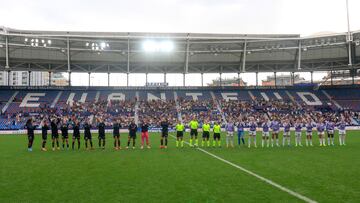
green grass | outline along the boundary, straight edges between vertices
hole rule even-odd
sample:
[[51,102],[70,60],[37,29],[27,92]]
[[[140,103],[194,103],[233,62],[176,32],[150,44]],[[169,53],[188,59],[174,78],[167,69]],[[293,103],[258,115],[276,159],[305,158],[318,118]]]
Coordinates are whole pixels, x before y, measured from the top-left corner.
[[[150,136],[153,149],[143,149],[113,151],[113,140],[111,136],[107,136],[107,149],[103,150],[85,151],[83,142],[81,151],[56,151],[40,152],[40,136],[36,136],[33,153],[27,152],[26,146],[27,140],[26,136],[5,135],[0,137],[0,202],[300,202],[302,201],[284,192],[202,152],[187,146],[183,149],[176,149],[174,139],[169,137],[169,148],[165,150],[159,150],[159,135],[153,132]],[[301,194],[319,202],[360,202],[360,138],[359,131],[348,131],[347,146],[322,147],[318,146],[317,136],[314,136],[315,147],[284,147],[250,149],[243,147],[231,149],[221,148],[211,148],[205,149],[210,152],[256,173]],[[122,147],[126,142],[126,136],[122,134]],[[51,144],[49,138],[47,146],[49,150]],[[96,134],[93,140],[97,143]],[[136,140],[139,147],[140,139]],[[258,137],[258,147],[260,142],[260,137]],[[184,137],[188,140],[188,134]]]

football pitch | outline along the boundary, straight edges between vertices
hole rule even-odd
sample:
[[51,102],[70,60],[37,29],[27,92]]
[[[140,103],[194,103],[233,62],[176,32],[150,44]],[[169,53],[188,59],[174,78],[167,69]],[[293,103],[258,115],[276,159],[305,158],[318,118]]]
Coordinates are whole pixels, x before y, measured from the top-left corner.
[[[49,151],[45,152],[40,151],[41,141],[41,136],[36,136],[32,153],[27,151],[27,136],[0,135],[0,202],[305,202],[294,194],[278,188],[273,184],[277,184],[286,189],[316,202],[360,202],[360,131],[347,131],[346,146],[339,146],[337,133],[335,140],[336,146],[319,147],[317,136],[314,136],[314,147],[287,147],[261,148],[260,132],[257,138],[258,149],[243,146],[232,149],[224,148],[225,137],[222,133],[222,148],[191,148],[187,145],[183,148],[176,149],[174,137],[169,137],[169,149],[160,149],[159,133],[150,133],[151,149],[140,149],[140,136],[138,136],[136,149],[123,149],[127,142],[127,135],[122,134],[121,140],[122,150],[116,152],[113,148],[113,139],[111,135],[107,135],[106,150],[98,149],[97,135],[93,135],[95,150],[85,151],[83,138],[80,150],[51,151],[51,141],[49,136],[47,146]],[[239,167],[247,170],[256,176],[244,172]],[[260,176],[272,182],[261,181]],[[187,132],[184,139],[188,142],[189,136]],[[303,145],[306,137],[302,135]],[[292,145],[295,137],[292,133]]]

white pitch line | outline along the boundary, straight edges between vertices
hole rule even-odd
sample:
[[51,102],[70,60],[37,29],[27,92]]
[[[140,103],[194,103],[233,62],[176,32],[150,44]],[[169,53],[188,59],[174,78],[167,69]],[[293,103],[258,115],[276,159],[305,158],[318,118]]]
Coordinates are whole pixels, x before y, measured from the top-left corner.
[[[238,169],[261,180],[293,196],[306,202],[311,203],[317,203],[317,201],[311,199],[298,193],[287,188],[266,178],[255,173],[240,166],[222,158],[203,149],[199,147],[196,148],[196,149],[213,157]],[[169,135],[172,137],[176,139],[176,137],[172,135]],[[185,141],[184,141],[188,146],[189,144],[189,143]]]

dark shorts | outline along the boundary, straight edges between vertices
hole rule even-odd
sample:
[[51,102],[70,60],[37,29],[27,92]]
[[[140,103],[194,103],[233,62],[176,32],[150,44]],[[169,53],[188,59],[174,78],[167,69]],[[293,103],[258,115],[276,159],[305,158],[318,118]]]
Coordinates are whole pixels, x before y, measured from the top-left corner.
[[92,139],[92,135],[85,135],[84,138],[86,140],[91,140]]
[[47,140],[47,134],[45,135],[42,134],[42,138],[43,140]]
[[220,133],[214,133],[214,139],[220,139]]
[[62,135],[63,140],[64,139],[68,139],[68,135]]
[[190,134],[190,136],[197,136],[198,134],[198,133],[197,129],[191,129]]
[[51,135],[52,139],[56,139],[60,137],[59,136],[58,134],[53,134]]
[[28,135],[28,140],[34,140],[34,135]]
[[204,131],[206,132],[203,132],[202,137],[205,138],[209,138],[210,137],[210,133],[208,131]]
[[168,132],[166,131],[167,132],[162,132],[161,135],[163,137],[168,137]]
[[79,139],[80,138],[80,134],[75,135],[77,134],[73,134],[73,138]]
[[136,134],[129,134],[129,137],[133,139],[136,139]]
[[99,134],[98,139],[104,139],[105,141],[105,135],[101,134]]
[[183,131],[177,131],[177,137],[183,137]]
[[120,137],[120,134],[113,134],[114,139],[115,137],[118,138]]

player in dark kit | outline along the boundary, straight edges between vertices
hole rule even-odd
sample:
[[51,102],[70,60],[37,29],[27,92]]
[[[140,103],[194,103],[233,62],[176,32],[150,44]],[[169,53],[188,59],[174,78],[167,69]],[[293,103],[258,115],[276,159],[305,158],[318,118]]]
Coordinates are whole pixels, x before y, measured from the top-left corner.
[[97,128],[98,126],[98,134],[99,144],[99,148],[105,149],[105,124],[102,119],[100,119],[100,123],[99,121]]
[[73,130],[72,145],[72,150],[74,150],[75,140],[77,140],[78,145],[78,149],[80,149],[80,123],[77,121],[76,120],[73,124]]
[[[91,132],[91,128],[92,126],[86,121],[85,120],[84,129],[84,134],[85,146],[87,150],[92,149],[93,149],[92,137]],[[88,148],[88,140],[90,145],[91,148]]]
[[133,141],[133,149],[135,149],[135,142],[136,138],[137,126],[134,121],[132,121],[128,128],[129,132],[127,147],[126,148],[128,149],[130,144],[131,138]]
[[160,148],[167,148],[168,140],[168,135],[169,123],[167,119],[163,119],[163,120],[160,125],[162,129],[161,130],[161,142],[160,140],[161,145]]
[[42,122],[41,126],[42,132],[42,149],[40,150],[44,151],[48,151],[47,150],[45,147],[47,140],[47,131],[50,129],[47,123],[47,120],[44,119]]
[[28,138],[28,151],[32,152],[32,147],[34,139],[34,130],[35,130],[37,126],[35,125],[33,125],[33,123],[32,119],[29,119],[26,123],[25,128],[26,126]]
[[113,123],[113,129],[114,145],[114,149],[117,150],[121,149],[120,142],[120,131],[121,125],[119,121],[117,121]]
[[61,128],[60,128],[62,135],[62,146],[64,150],[65,148],[65,143],[66,141],[66,145],[67,149],[69,149],[68,134],[68,124],[67,119],[64,119],[61,125]]
[[60,149],[59,144],[59,138],[58,129],[58,125],[60,121],[57,119],[55,118],[51,120],[51,128],[52,144],[52,150],[55,151],[55,141],[56,143],[58,151]]

